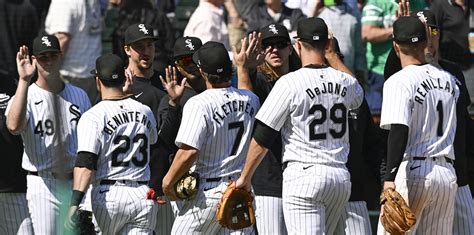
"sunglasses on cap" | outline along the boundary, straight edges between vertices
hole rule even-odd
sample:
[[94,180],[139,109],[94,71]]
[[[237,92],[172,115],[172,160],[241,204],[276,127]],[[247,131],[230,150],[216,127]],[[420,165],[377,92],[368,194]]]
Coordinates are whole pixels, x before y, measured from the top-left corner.
[[431,36],[437,36],[439,33],[439,29],[437,28],[431,28]]
[[271,46],[273,48],[279,49],[283,49],[289,46],[290,44],[286,41],[277,41],[275,42],[270,42],[262,43],[263,50],[264,49],[266,49]]
[[193,63],[192,56],[193,55],[191,55],[187,56],[181,57],[175,60],[175,63],[180,66],[183,67],[187,66],[192,63]]

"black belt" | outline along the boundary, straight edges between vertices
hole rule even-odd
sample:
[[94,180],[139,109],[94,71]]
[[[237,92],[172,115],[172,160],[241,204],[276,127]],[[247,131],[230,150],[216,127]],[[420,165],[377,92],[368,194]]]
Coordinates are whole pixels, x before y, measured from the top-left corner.
[[148,181],[138,181],[122,180],[112,180],[104,179],[100,181],[100,185],[113,185],[117,182],[125,184],[125,183],[130,182],[135,182],[139,184],[148,184]]
[[[66,179],[70,180],[73,179],[73,173],[71,172],[63,174],[54,172],[51,172],[51,174],[54,178],[59,179]],[[38,172],[35,172],[27,171],[27,174],[30,175],[36,176],[40,176]]]
[[228,177],[224,177],[210,178],[206,178],[205,181],[208,182],[218,182],[222,180],[223,179],[228,178],[226,179],[230,180],[233,178],[229,176]]
[[[423,161],[427,159],[426,157],[412,157],[413,160],[423,160]],[[447,162],[453,164],[454,164],[454,160],[450,159],[451,158],[444,157],[446,161]],[[436,156],[435,158],[437,158]]]

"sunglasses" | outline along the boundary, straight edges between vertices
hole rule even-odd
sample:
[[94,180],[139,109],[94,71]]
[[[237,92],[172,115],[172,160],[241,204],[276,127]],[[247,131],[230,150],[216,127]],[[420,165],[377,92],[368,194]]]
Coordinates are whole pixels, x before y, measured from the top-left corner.
[[279,42],[274,42],[262,43],[263,50],[264,49],[266,49],[271,46],[273,48],[279,49],[283,49],[289,46],[290,44],[288,42],[284,41],[277,41]]
[[437,36],[439,33],[439,29],[437,28],[431,28],[431,36]]
[[180,66],[183,67],[187,66],[192,63],[193,63],[192,57],[191,55],[189,56],[185,56],[175,60],[175,63]]

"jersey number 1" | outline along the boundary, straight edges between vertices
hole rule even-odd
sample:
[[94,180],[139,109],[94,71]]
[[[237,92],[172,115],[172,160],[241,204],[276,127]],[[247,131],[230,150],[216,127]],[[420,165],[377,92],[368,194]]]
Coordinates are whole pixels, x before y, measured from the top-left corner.
[[443,117],[444,115],[443,110],[443,106],[441,100],[439,100],[436,108],[438,112],[438,123],[437,132],[437,136],[442,136],[443,134]]

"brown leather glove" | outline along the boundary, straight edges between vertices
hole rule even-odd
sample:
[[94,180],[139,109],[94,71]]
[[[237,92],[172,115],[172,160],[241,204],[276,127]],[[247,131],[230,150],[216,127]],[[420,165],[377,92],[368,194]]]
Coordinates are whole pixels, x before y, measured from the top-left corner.
[[229,186],[228,186],[220,200],[217,206],[216,219],[223,227],[234,230],[240,229],[251,226],[255,223],[255,219],[253,205],[253,198],[250,193],[243,189],[239,189],[235,188],[235,182],[230,182]]
[[402,234],[406,232],[416,223],[416,219],[414,214],[409,207],[401,195],[392,188],[388,188],[382,192],[380,199],[383,211],[381,217],[381,222],[386,231],[393,235]]

